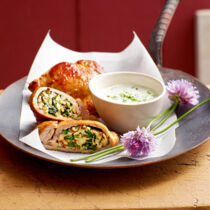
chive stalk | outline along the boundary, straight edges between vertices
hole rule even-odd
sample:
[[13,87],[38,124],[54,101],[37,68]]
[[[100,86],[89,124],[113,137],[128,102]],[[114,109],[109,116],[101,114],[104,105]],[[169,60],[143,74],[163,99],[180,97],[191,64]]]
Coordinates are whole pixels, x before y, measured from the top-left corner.
[[120,148],[122,145],[117,145],[117,146],[106,149],[95,153],[90,155],[85,156],[80,158],[74,159],[70,159],[70,161],[73,161],[71,162],[75,161],[84,160],[89,158],[92,157],[100,155],[108,151],[112,151],[112,152],[116,149]]
[[189,114],[196,109],[209,101],[210,101],[210,98],[209,98],[205,100],[188,111],[181,116],[175,121],[165,128],[160,131],[155,133],[154,135],[157,135],[162,133],[170,128],[178,122]]
[[114,153],[119,151],[124,150],[124,146],[122,145],[118,145],[121,147],[116,148],[115,146],[113,150],[106,151],[108,150],[105,151],[104,149],[104,152],[101,154],[97,154],[99,155],[91,156],[93,157],[89,159],[84,162],[88,162],[86,163],[91,162],[102,157],[106,156],[106,155]]
[[177,107],[179,103],[179,102],[177,99],[174,104],[170,107],[170,109],[165,117],[150,130],[153,131],[154,131],[164,123],[173,113]]
[[170,107],[160,114],[156,116],[150,121],[146,127],[147,130],[156,120],[157,120],[161,118],[165,115],[172,109],[174,104],[170,106]]

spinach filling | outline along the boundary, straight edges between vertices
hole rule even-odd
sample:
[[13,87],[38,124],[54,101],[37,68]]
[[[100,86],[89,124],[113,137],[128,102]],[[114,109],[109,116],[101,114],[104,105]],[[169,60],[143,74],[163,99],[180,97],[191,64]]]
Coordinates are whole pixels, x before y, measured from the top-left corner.
[[45,90],[40,93],[38,97],[38,103],[39,107],[49,114],[55,116],[71,117],[71,118],[75,119],[79,119],[80,117],[76,110],[76,108],[65,96],[61,95],[49,90]]
[[93,127],[87,126],[73,126],[73,127],[62,130],[62,134],[61,134],[63,137],[62,143],[63,142],[65,146],[76,149],[88,150],[92,150],[95,151],[98,147],[102,147],[102,141],[107,141],[107,138],[100,129],[94,129]]
[[92,140],[90,139],[88,140],[87,140],[85,144],[82,145],[86,148],[88,149],[86,150],[96,150],[97,149],[97,145],[93,145],[92,142]]
[[71,142],[66,146],[70,147],[74,147],[72,148],[77,147],[80,146],[75,142]]
[[48,113],[52,115],[56,116],[56,114],[58,111],[59,110],[55,107],[51,107],[48,109]]

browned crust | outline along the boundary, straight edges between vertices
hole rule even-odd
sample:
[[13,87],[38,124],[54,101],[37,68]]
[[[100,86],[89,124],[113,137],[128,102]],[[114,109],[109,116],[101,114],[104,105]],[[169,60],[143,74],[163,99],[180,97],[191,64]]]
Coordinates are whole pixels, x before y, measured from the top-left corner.
[[92,120],[97,121],[99,120],[99,116],[97,114],[95,115],[90,114],[89,110],[87,109],[81,99],[77,98],[76,100],[77,104],[78,104],[82,119],[85,120]]
[[57,121],[46,121],[44,122],[43,122],[36,127],[38,127],[40,139],[44,146],[45,145],[46,145],[48,141],[52,138],[54,134],[58,124]]
[[[58,117],[43,113],[42,113],[36,105],[36,102],[38,94],[36,94],[40,92],[40,90],[50,89],[51,91],[60,92],[64,95],[69,98],[69,100],[78,106],[78,105],[75,99],[67,94],[61,91],[53,89],[54,88],[46,87],[41,87],[39,88],[38,88],[34,91],[30,97],[29,102],[29,104],[37,119],[41,119],[45,118],[46,119],[62,121],[65,120],[72,120],[70,119],[74,120],[72,118],[62,117]],[[79,106],[78,109],[79,111]]]
[[57,128],[58,124],[58,122],[56,121],[45,121],[41,123],[37,126],[37,127],[39,131],[39,135],[43,135],[42,134],[46,129],[47,127],[52,126],[55,128]]
[[79,107],[83,121],[84,120],[90,119],[89,118],[90,115],[89,112],[85,107],[81,99],[77,98],[76,101]]
[[52,129],[56,129],[54,133],[54,137],[55,136],[60,132],[58,131],[64,127],[69,127],[80,125],[86,125],[98,128],[102,130],[108,138],[109,140],[109,144],[105,147],[102,148],[95,151],[74,150],[70,148],[59,148],[45,144],[46,141],[42,140],[42,142],[45,148],[51,150],[62,151],[66,152],[83,153],[92,153],[101,150],[118,145],[119,139],[118,135],[114,132],[112,131],[110,132],[107,127],[103,124],[99,122],[95,121],[87,120],[72,120],[70,121],[63,121],[59,122],[55,121],[47,121],[43,122],[37,126],[39,129],[39,133],[40,137],[49,127],[50,126],[52,126]]
[[112,146],[116,146],[118,144],[119,140],[118,134],[115,132],[114,131],[110,131],[112,138]]
[[33,92],[38,88],[40,87],[39,81],[40,80],[36,79],[31,82],[30,83],[28,87],[28,89],[32,92]]
[[32,110],[34,114],[37,119],[37,121],[39,121],[44,118],[48,119],[44,116],[42,115],[44,114],[40,114],[37,110],[33,102],[33,100],[37,92],[38,88],[36,89],[35,90],[31,95],[28,102],[30,106],[30,107]]

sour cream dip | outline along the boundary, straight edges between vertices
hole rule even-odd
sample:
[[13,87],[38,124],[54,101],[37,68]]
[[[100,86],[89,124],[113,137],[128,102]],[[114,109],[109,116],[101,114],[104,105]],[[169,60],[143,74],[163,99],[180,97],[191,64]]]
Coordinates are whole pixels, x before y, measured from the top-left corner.
[[138,126],[143,127],[147,126],[150,121],[156,116],[160,113],[163,107],[166,94],[166,90],[165,86],[163,82],[149,75],[143,73],[131,72],[112,72],[95,76],[89,83],[89,87],[94,105],[99,115],[109,128],[121,134],[130,131],[135,130]]
[[152,90],[148,88],[131,84],[116,84],[102,89],[101,91],[100,89],[100,96],[105,99],[113,102],[127,104],[136,104],[150,101],[156,97],[157,97],[157,94]]

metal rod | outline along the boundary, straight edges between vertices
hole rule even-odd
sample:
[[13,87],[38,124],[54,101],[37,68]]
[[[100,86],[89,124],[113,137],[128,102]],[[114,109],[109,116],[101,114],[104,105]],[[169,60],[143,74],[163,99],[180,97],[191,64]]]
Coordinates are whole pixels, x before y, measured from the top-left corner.
[[166,0],[161,12],[160,16],[157,21],[155,25],[150,38],[149,47],[149,52],[155,63],[156,63],[158,67],[161,67],[162,65],[162,48],[164,39],[168,28],[175,12],[180,0]]

